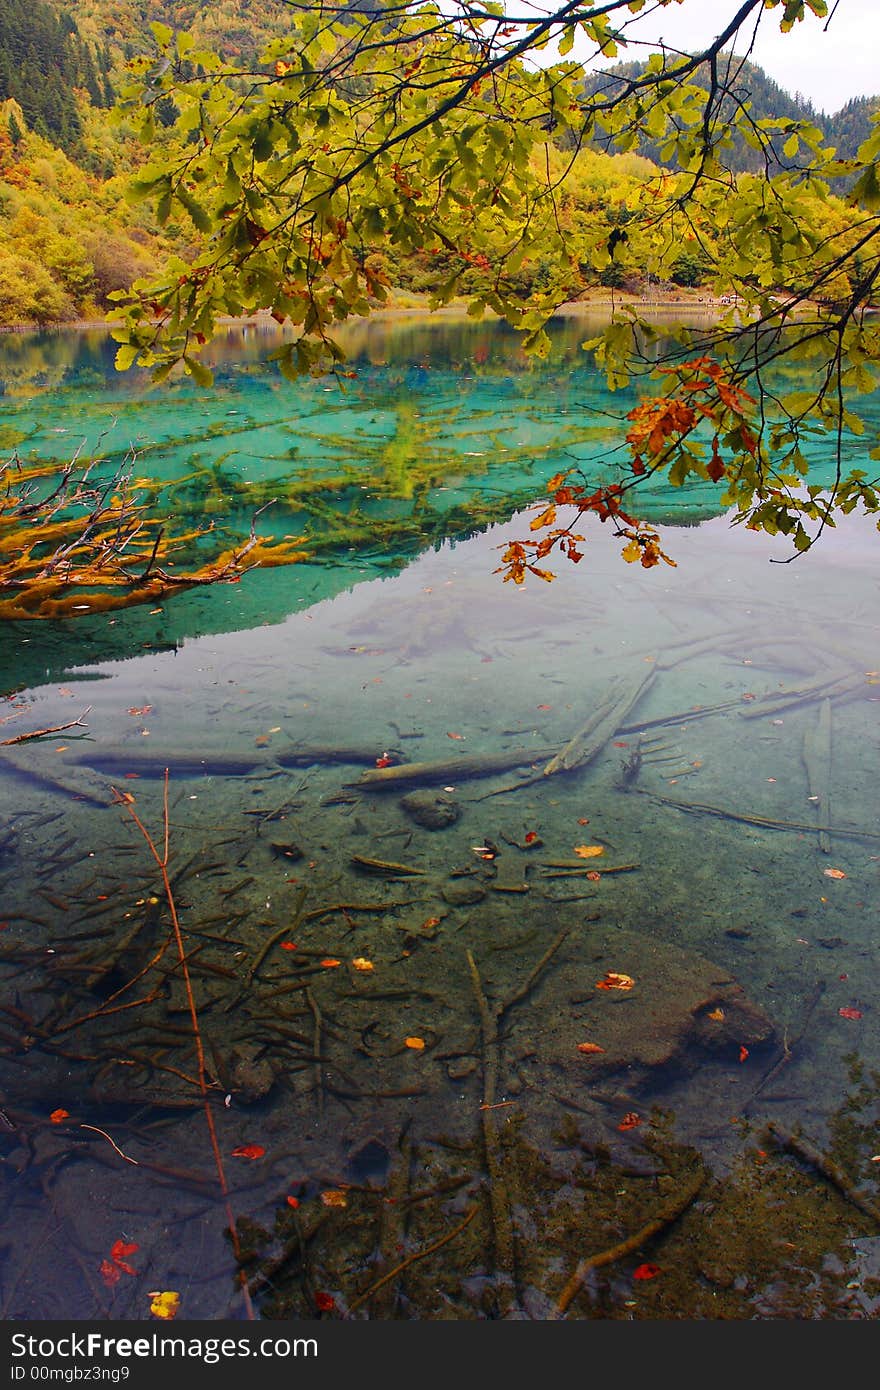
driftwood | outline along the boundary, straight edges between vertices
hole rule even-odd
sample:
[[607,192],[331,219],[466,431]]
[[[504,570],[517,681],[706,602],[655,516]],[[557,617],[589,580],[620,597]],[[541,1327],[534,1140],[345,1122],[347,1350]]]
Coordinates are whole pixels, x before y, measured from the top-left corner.
[[[830,821],[831,728],[831,700],[826,696],[820,707],[818,723],[815,727],[809,727],[804,733],[803,760],[807,773],[810,797],[819,815],[826,823]],[[827,830],[821,825],[818,829],[818,844],[822,853],[831,853],[831,841]]]
[[345,785],[362,790],[383,791],[396,791],[404,787],[456,783],[468,779],[488,776],[545,759],[555,749],[544,747],[514,749],[494,754],[475,754],[433,761],[417,762],[382,768],[372,768],[362,773],[356,782]]
[[654,800],[662,804],[674,807],[687,813],[707,815],[769,829],[784,831],[808,832],[819,829],[842,838],[880,840],[880,832],[872,832],[855,826],[841,825],[832,826],[828,825],[817,826],[808,823],[770,818],[735,812],[722,807],[694,802],[689,802],[638,789],[638,794],[650,796]]
[[652,665],[640,673],[635,680],[627,682],[622,675],[613,681],[603,701],[562,749],[549,760],[543,769],[545,776],[587,765],[597,756],[631,711],[655,678],[656,668]]
[[49,770],[38,766],[34,751],[20,746],[11,747],[6,745],[0,753],[0,768],[8,767],[15,773],[35,785],[97,807],[107,807],[113,804],[111,787],[87,768],[76,768],[68,778],[66,767]]
[[853,692],[864,684],[864,676],[860,674],[848,674],[838,671],[799,688],[767,693],[739,712],[741,717],[747,719],[759,718],[779,711],[826,698],[835,699]]

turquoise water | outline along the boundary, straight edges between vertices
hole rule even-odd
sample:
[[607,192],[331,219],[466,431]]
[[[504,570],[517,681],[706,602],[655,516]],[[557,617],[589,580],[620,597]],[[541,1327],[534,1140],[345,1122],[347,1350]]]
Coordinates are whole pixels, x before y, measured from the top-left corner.
[[[880,698],[875,527],[856,515],[793,565],[782,543],[734,530],[697,494],[671,525],[664,497],[651,504],[677,569],[627,567],[606,527],[591,526],[582,563],[516,590],[494,573],[505,540],[527,533],[527,505],[565,460],[614,469],[617,422],[634,398],[607,395],[577,353],[585,324],[563,320],[549,364],[528,364],[500,326],[414,319],[365,326],[351,344],[355,380],[287,385],[260,367],[272,334],[232,329],[216,350],[217,391],[112,376],[112,344],[100,333],[3,339],[1,437],[24,457],[64,458],[84,440],[118,460],[131,445],[183,518],[208,505],[245,532],[263,485],[283,496],[271,525],[313,539],[315,560],[141,609],[3,629],[1,736],[72,726],[4,749],[0,773],[3,1191],[10,1237],[0,1275],[1,1315],[14,1319],[150,1318],[150,1290],[177,1290],[185,1318],[246,1317],[242,1270],[255,1316],[435,1319],[552,1318],[577,1267],[661,1219],[660,1233],[580,1277],[563,1314],[572,1318],[864,1318],[876,1314],[876,1223],[853,1199],[876,1202],[878,910],[877,707]],[[144,834],[164,854],[164,768],[168,767],[168,876],[202,1036],[206,1094],[229,1194],[220,1191],[169,896]],[[114,1241],[137,1245],[128,1273],[113,1258]],[[840,1182],[819,1172],[818,1156],[838,1164]],[[377,544],[366,523],[393,523]]]

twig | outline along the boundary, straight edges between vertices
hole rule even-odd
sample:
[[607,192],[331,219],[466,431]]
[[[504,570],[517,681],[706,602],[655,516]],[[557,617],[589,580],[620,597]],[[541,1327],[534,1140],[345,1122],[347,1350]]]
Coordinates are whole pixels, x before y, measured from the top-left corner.
[[696,1197],[705,1180],[705,1170],[700,1166],[682,1188],[658,1214],[630,1237],[598,1254],[587,1258],[580,1262],[560,1295],[552,1315],[552,1319],[561,1319],[580,1290],[588,1274],[594,1269],[611,1264],[640,1248],[677,1219]]
[[105,1138],[114,1150],[118,1154],[128,1163],[138,1166],[138,1161],[126,1154],[106,1132],[98,1127],[90,1124],[81,1123],[79,1127],[85,1129],[93,1131]]
[[857,1191],[852,1182],[838,1165],[826,1156],[807,1139],[788,1130],[776,1122],[769,1122],[766,1129],[783,1148],[787,1149],[826,1177],[849,1202],[880,1224],[880,1207]]
[[92,706],[88,706],[76,719],[57,726],[51,726],[28,733],[24,733],[8,739],[0,740],[0,746],[10,746],[64,731],[74,727],[89,727],[82,722],[86,714],[90,712]]
[[[195,999],[187,963],[182,933],[168,872],[170,823],[168,810],[169,772],[166,767],[164,779],[163,810],[163,850],[160,856],[152,837],[134,809],[134,797],[112,788],[114,801],[125,809],[141,833],[161,874],[166,898],[169,907],[196,1049],[197,1071],[203,1106],[233,1250],[239,1264],[241,1253],[235,1217],[233,1212],[209,1096],[206,1062]],[[240,1270],[240,1286],[248,1319],[253,1321],[255,1317],[246,1279]]]
[[349,1305],[348,1311],[349,1315],[364,1302],[374,1295],[380,1288],[398,1275],[405,1269],[417,1261],[426,1257],[453,1240],[464,1231],[477,1214],[479,1208],[475,1205],[467,1214],[463,1221],[450,1232],[426,1247],[412,1254],[378,1280],[367,1290]]

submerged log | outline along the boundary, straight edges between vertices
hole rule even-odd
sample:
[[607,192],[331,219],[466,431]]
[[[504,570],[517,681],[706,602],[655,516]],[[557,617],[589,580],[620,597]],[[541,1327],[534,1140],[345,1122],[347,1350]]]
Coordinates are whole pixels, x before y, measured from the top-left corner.
[[603,701],[562,749],[549,760],[543,770],[545,776],[587,765],[597,756],[630,713],[655,678],[655,669],[653,665],[639,673],[636,679],[628,682],[622,675],[614,680]]
[[432,761],[418,762],[366,770],[355,782],[344,785],[362,790],[395,791],[404,787],[451,783],[491,775],[545,759],[555,749],[544,747],[515,749],[493,754],[475,754]]

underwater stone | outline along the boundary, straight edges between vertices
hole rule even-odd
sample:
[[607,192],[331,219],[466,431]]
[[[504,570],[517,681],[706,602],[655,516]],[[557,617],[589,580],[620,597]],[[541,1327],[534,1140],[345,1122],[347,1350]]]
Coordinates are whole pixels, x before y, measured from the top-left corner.
[[411,820],[421,827],[430,830],[439,830],[455,823],[461,815],[461,809],[457,802],[444,795],[434,793],[429,790],[416,790],[400,798],[399,805]]
[[442,896],[447,903],[456,906],[463,906],[478,903],[486,897],[486,889],[473,882],[456,880],[442,887]]

